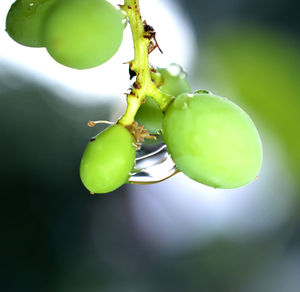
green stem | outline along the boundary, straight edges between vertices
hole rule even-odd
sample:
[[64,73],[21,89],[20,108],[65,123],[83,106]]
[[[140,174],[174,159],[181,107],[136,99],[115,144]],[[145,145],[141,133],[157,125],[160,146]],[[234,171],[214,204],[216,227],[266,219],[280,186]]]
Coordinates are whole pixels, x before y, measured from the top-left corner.
[[127,110],[117,123],[127,126],[134,122],[134,118],[141,104],[145,102],[146,96],[153,97],[157,102],[162,110],[165,110],[172,99],[172,97],[159,91],[154,83],[151,79],[151,72],[148,57],[149,46],[152,38],[152,31],[146,31],[141,17],[139,6],[139,0],[124,0],[124,5],[120,6],[127,14],[132,33],[134,46],[134,60],[129,63],[130,69],[136,73],[136,81],[132,90],[127,96]]

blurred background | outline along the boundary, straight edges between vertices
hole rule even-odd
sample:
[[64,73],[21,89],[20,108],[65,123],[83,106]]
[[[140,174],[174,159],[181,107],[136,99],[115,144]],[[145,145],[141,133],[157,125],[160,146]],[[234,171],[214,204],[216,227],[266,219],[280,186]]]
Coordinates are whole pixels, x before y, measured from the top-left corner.
[[141,0],[142,15],[156,29],[158,41],[165,54],[154,51],[149,58],[153,65],[165,66],[173,61],[184,66],[194,90],[206,89],[235,101],[253,118],[260,132],[264,149],[263,167],[257,180],[244,187],[233,190],[216,190],[201,185],[180,174],[162,183],[148,186],[125,185],[111,194],[91,196],[81,184],[78,171],[82,152],[90,137],[102,130],[102,126],[92,129],[87,127],[87,121],[96,119],[116,121],[125,109],[125,93],[129,85],[128,66],[121,64],[133,58],[130,33],[127,27],[121,49],[111,60],[98,68],[80,71],[63,67],[50,58],[44,49],[27,48],[13,42],[5,32],[5,17],[13,0],[0,0],[0,96],[1,202],[1,273],[0,290],[6,292],[14,291],[77,292],[196,292],[217,291],[228,292],[298,292],[300,288],[300,35],[299,3],[292,0],[263,1],[251,0],[213,0],[207,1],[197,0]]

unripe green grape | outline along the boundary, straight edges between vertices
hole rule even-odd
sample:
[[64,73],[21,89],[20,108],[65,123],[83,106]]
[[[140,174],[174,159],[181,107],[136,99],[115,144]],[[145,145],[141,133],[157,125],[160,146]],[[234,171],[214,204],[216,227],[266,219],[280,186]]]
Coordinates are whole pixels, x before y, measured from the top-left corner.
[[157,71],[161,74],[162,78],[162,85],[159,86],[159,88],[162,92],[170,95],[175,97],[183,93],[192,93],[191,88],[189,83],[187,79],[187,75],[184,71],[182,67],[178,64],[172,63],[166,68],[157,68],[159,69]]
[[59,0],[46,19],[44,30],[45,45],[50,55],[58,62],[69,67],[79,69],[85,69],[95,67],[104,63],[110,59],[118,50],[122,41],[123,33],[122,13],[111,4],[104,0]]
[[[158,87],[162,92],[170,95],[175,97],[182,93],[191,93],[191,88],[188,81],[187,82],[186,74],[181,67],[177,64],[172,63],[166,68],[158,68],[156,74],[157,78],[161,81],[161,85]],[[143,125],[148,130],[150,134],[157,134],[161,132],[164,117],[163,113],[154,99],[147,97],[145,103],[141,105],[135,117],[139,124]]]
[[227,189],[239,187],[245,185],[256,178],[261,167],[262,161],[262,147],[260,138],[257,130],[254,124],[248,115],[238,106],[225,98],[208,94],[182,94],[175,99],[166,112],[163,125],[164,140],[167,146],[168,150],[178,169],[184,173],[189,177],[203,184],[217,188],[222,188]]
[[42,33],[42,29],[44,20],[52,6],[57,0],[18,0],[13,3],[7,15],[6,22],[6,30],[12,39],[21,44],[26,46],[33,47],[43,47],[44,45]]
[[159,134],[162,128],[163,119],[164,115],[156,101],[152,98],[150,97],[146,97],[146,102],[140,106],[140,107],[135,117],[135,118],[138,122],[140,124],[144,126],[144,128],[148,130],[150,134]]
[[80,167],[80,176],[83,183],[88,190],[93,193],[104,193],[111,192],[127,182],[130,172],[134,167],[136,151],[135,150],[133,137],[127,129],[120,125],[116,124],[103,131],[90,141],[85,150],[82,157]]

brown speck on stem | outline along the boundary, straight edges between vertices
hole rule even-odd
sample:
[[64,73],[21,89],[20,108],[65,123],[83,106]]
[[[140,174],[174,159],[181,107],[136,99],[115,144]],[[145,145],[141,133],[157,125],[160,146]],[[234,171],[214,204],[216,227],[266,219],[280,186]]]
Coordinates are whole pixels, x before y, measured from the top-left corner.
[[152,73],[157,73],[157,70],[153,67],[150,68],[150,69]]
[[140,89],[141,87],[141,85],[137,82],[136,81],[133,85],[134,88],[136,89]]

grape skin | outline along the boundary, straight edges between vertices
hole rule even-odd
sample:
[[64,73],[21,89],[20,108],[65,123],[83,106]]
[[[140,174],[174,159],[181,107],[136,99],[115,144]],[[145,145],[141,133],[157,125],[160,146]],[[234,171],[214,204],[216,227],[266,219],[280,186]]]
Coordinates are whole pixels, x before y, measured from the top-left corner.
[[226,98],[208,94],[193,94],[195,95],[181,94],[169,107],[164,118],[163,131],[164,137],[168,150],[178,169],[191,178],[203,184],[217,188],[222,188],[227,189],[239,187],[245,185],[256,178],[261,167],[262,161],[262,147],[259,135],[254,124],[248,115],[240,108]]
[[135,150],[133,137],[127,129],[120,125],[116,124],[103,131],[90,141],[85,150],[82,157],[80,167],[80,176],[83,183],[88,190],[93,193],[104,193],[111,192],[127,182],[130,172],[134,166],[136,153]]
[[42,31],[44,20],[50,9],[57,0],[18,0],[13,3],[7,15],[6,22],[6,30],[12,39],[21,44],[25,46],[34,47],[43,47],[44,45]]
[[[183,93],[192,93],[191,88],[186,76],[186,75],[182,69],[179,65],[173,63],[173,64],[168,65],[170,66],[166,68],[159,68],[158,71],[160,73],[162,77],[163,83],[159,88],[162,92],[170,95],[175,97]],[[177,75],[173,75],[168,68],[176,66],[181,69]]]
[[[156,101],[150,97],[146,97],[146,102],[141,105],[135,117],[139,124],[143,125],[149,132],[151,134],[157,134],[161,133],[164,115]],[[191,93],[191,88],[188,81],[187,81],[186,77],[182,78],[180,74],[176,75],[172,75],[168,69],[169,68],[157,68],[158,74],[162,81],[162,84],[157,88],[161,91],[174,97],[182,93]],[[180,68],[178,64],[170,64],[170,66],[177,66]],[[180,73],[184,73],[181,70]]]
[[164,115],[156,101],[152,98],[150,97],[146,97],[146,102],[140,106],[140,107],[135,117],[139,124],[143,125],[148,131],[151,134],[159,134],[162,128],[163,119]]
[[58,62],[69,67],[79,69],[85,69],[95,67],[104,63],[112,57],[118,50],[122,41],[123,35],[123,31],[122,16],[121,12],[105,0],[60,0],[48,16],[46,20],[44,30],[45,44],[49,54]]

